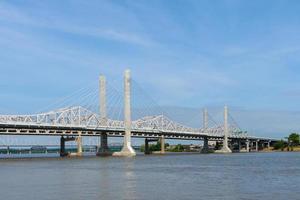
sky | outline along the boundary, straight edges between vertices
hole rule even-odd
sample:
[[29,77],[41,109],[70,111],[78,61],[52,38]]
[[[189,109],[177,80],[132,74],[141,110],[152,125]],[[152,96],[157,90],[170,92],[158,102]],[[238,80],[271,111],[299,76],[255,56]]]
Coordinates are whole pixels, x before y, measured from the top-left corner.
[[288,131],[299,131],[300,108],[300,2],[296,0],[220,0],[216,1],[206,0],[141,0],[137,1],[129,0],[64,0],[39,1],[33,0],[0,0],[0,113],[32,113],[49,104],[55,100],[97,80],[100,74],[105,74],[108,79],[122,79],[124,69],[130,69],[134,80],[161,106],[184,107],[199,109],[204,107],[219,108],[226,104],[236,112],[236,120],[245,127],[254,130],[260,135],[283,137]]

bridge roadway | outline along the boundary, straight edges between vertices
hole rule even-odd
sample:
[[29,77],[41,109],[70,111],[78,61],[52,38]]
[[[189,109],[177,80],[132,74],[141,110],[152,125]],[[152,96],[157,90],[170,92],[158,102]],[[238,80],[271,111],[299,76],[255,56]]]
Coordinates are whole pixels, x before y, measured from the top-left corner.
[[[98,137],[105,133],[110,137],[123,137],[125,132],[124,128],[110,127],[96,127],[72,126],[50,125],[24,124],[18,124],[0,123],[0,135],[22,135],[57,136],[69,136],[78,137],[79,135],[84,136],[91,136]],[[223,141],[224,136],[217,134],[208,133],[202,132],[195,132],[181,131],[181,132],[169,130],[149,129],[131,129],[131,137],[138,138],[161,138],[162,136],[166,139],[189,140],[202,140],[207,139],[210,141]],[[260,141],[269,142],[275,142],[278,140],[268,138],[249,136],[243,134],[239,135],[235,134],[236,135],[229,135],[228,139],[231,140],[237,139],[244,140]]]

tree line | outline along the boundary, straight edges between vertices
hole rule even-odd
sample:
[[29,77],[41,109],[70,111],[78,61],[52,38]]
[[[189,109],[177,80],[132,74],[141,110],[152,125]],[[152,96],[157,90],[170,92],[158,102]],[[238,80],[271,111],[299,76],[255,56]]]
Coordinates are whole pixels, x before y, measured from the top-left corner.
[[298,147],[300,143],[300,135],[297,133],[291,133],[288,137],[284,138],[287,140],[281,140],[275,143],[274,148],[276,150],[282,150],[287,149],[287,151],[294,151],[294,149],[297,145]]

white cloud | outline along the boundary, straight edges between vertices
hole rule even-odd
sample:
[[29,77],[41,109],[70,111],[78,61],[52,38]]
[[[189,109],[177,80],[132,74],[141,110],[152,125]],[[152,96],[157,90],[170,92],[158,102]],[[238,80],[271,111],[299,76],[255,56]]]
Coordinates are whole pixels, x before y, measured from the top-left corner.
[[76,34],[88,37],[111,40],[120,42],[124,42],[129,44],[138,45],[145,47],[152,47],[158,44],[144,34],[139,33],[135,32],[129,32],[118,27],[104,27],[100,25],[96,26],[78,24],[70,18],[64,18],[60,16],[44,17],[33,17],[27,14],[21,10],[13,6],[4,3],[0,3],[0,22],[6,22],[20,24],[36,28],[45,29],[51,29],[57,31],[69,33]]

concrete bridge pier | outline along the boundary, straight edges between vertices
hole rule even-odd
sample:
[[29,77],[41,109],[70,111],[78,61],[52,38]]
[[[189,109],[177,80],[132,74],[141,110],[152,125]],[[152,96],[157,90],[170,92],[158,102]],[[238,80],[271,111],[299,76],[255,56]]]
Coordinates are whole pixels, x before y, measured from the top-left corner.
[[160,139],[161,149],[160,154],[165,154],[165,140],[164,136],[161,136]]
[[81,132],[79,132],[79,134],[77,138],[75,140],[77,144],[77,152],[76,156],[82,156],[82,151],[83,153],[82,146],[82,139]]
[[107,133],[102,133],[101,136],[101,142],[100,146],[97,151],[97,156],[108,156],[112,155],[112,154],[109,149],[108,146],[108,138]]
[[144,152],[146,155],[151,154],[150,148],[149,147],[149,143],[152,142],[158,142],[159,140],[161,150],[160,151],[159,153],[161,154],[165,154],[165,140],[164,136],[162,136],[158,139],[156,138],[152,139],[154,138],[145,138],[145,147]]
[[259,141],[257,139],[255,142],[255,151],[258,152],[259,151],[259,147],[258,144],[259,146]]
[[238,148],[238,152],[241,152],[242,146],[241,140],[239,139],[237,140]]
[[64,157],[68,155],[68,153],[66,153],[65,148],[65,138],[62,136],[61,135],[60,142],[60,157]]
[[77,153],[75,155],[80,156],[81,156],[82,152],[82,140],[81,135],[80,133],[80,137],[67,137],[61,136],[60,141],[60,157],[66,157],[64,156],[74,155],[74,154],[67,153],[65,147],[65,142],[70,141],[76,141],[77,143]]
[[247,138],[246,143],[246,152],[250,152],[249,144],[249,140]]
[[262,141],[262,149],[266,149],[265,148],[269,149],[270,147],[270,141]]
[[144,152],[146,155],[150,154],[149,145],[149,143],[148,138],[145,138],[145,147]]
[[201,149],[201,153],[209,153],[208,139],[209,138],[205,137],[203,139],[203,148]]
[[131,87],[131,83],[130,70],[126,70],[125,72],[124,79],[124,118],[125,130],[123,147],[121,151],[113,153],[113,156],[122,156],[129,157],[136,156],[136,152],[134,150],[131,145],[131,99],[130,101],[131,95],[131,90],[130,92]]

